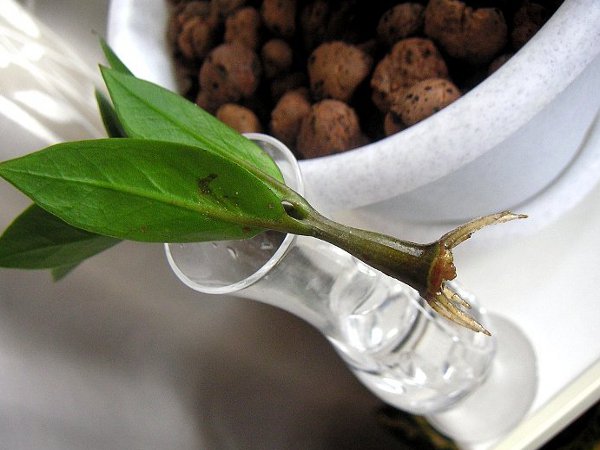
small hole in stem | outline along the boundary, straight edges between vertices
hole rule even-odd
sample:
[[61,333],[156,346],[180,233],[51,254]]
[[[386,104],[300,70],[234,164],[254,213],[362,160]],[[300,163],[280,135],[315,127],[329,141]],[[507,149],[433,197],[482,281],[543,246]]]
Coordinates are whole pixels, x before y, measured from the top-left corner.
[[303,220],[306,216],[306,214],[302,211],[297,208],[293,203],[287,200],[283,200],[281,203],[288,216],[298,220]]

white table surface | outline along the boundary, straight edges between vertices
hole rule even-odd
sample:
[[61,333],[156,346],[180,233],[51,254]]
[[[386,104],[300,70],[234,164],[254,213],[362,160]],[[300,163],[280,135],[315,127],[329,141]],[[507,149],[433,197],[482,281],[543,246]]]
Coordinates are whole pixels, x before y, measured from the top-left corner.
[[[596,187],[587,197],[564,216],[534,235],[517,239],[486,254],[466,259],[465,264],[460,265],[462,281],[482,298],[489,309],[502,314],[517,323],[530,340],[536,353],[538,369],[538,389],[530,412],[531,428],[523,428],[521,436],[531,439],[536,429],[548,438],[600,398],[597,378],[583,375],[588,371],[597,374],[600,361],[600,296],[598,290],[600,259],[600,235],[600,188]],[[546,418],[548,429],[535,427],[535,413]],[[557,415],[552,419],[546,415],[550,409],[544,409],[556,396],[560,397],[549,407]],[[536,448],[545,438],[541,437],[527,448]],[[561,392],[576,383],[569,391],[573,395],[561,396]],[[508,446],[503,448],[520,448]]]
[[[600,385],[595,375],[600,369],[600,296],[598,290],[600,259],[600,184],[600,126],[596,124],[575,161],[551,187],[534,199],[518,208],[518,212],[530,213],[529,224],[516,222],[485,230],[457,248],[454,253],[461,284],[467,287],[491,313],[499,314],[516,324],[527,336],[536,355],[538,374],[536,394],[527,416],[506,444],[501,441],[466,447],[479,449],[498,448],[536,448],[587,408],[600,399]],[[396,232],[413,239],[424,241],[435,239],[444,227],[401,223],[382,225],[350,211],[338,215],[342,219],[386,232]],[[558,202],[564,202],[558,207],[552,207]]]
[[[260,305],[203,299],[180,286],[165,266],[160,247],[128,245],[125,251],[119,246],[80,268],[70,280],[55,286],[39,273],[0,271],[1,291],[0,388],[0,433],[10,444],[0,443],[0,449],[76,448],[86,441],[86,448],[111,448],[116,443],[128,443],[129,448],[166,448],[160,445],[170,441],[172,448],[196,448],[220,442],[222,449],[245,443],[247,448],[259,448],[267,442],[281,448],[340,448],[351,438],[360,444],[390,448],[394,443],[372,423],[369,413],[379,403],[355,381],[322,338],[294,318]],[[461,282],[477,295],[489,310],[508,317],[524,330],[536,351],[539,373],[538,388],[528,421],[510,437],[510,448],[535,448],[580,410],[600,398],[600,392],[590,384],[597,378],[584,373],[600,359],[600,303],[597,288],[600,259],[600,187],[596,186],[563,215],[535,232],[483,246],[466,244],[456,252]],[[80,2],[73,0],[38,0],[34,8],[39,17],[73,43],[91,65],[101,60],[93,30],[104,33],[108,1]],[[2,185],[3,203],[7,198],[12,212],[24,201]],[[581,395],[573,402],[573,391],[560,397],[564,389],[573,389]],[[23,432],[33,433],[29,440]]]

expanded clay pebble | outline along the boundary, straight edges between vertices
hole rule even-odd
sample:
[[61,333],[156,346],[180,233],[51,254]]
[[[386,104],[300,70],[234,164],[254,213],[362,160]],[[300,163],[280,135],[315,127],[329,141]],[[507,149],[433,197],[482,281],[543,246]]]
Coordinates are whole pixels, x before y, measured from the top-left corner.
[[235,11],[228,16],[225,21],[225,28],[224,41],[227,43],[237,42],[253,50],[257,50],[259,43],[259,30],[261,23],[261,18],[259,13],[254,7],[244,7]]
[[205,18],[196,16],[186,21],[183,25],[177,39],[177,44],[179,49],[184,57],[191,60],[205,57],[216,42],[216,23],[209,18]]
[[396,42],[401,39],[414,35],[422,29],[424,22],[424,12],[425,8],[421,3],[401,3],[386,11],[380,19],[377,26],[377,36],[379,40],[387,46],[391,47]]
[[263,0],[261,8],[261,14],[266,27],[275,34],[287,38],[291,38],[294,34],[296,30],[296,0]]
[[303,118],[296,143],[298,152],[305,158],[312,158],[336,153],[360,146],[365,142],[356,113],[352,108],[342,101],[330,99],[325,99],[313,105],[308,115]]
[[429,39],[417,38],[408,38],[397,42],[392,48],[391,52],[384,57],[377,65],[371,78],[372,98],[375,105],[383,112],[387,112],[393,96],[401,95],[403,91],[419,81],[430,78],[448,78],[448,71],[445,61],[433,42]]
[[315,49],[308,58],[308,72],[312,96],[316,99],[331,98],[344,101],[349,100],[360,83],[368,76],[372,63],[372,58],[358,47],[338,41],[323,43]]
[[405,91],[404,95],[391,105],[390,112],[400,117],[404,125],[411,126],[432,115],[450,104],[460,97],[460,91],[453,83],[446,79],[441,79],[437,78],[424,80],[415,84]]
[[311,111],[311,105],[309,101],[307,89],[296,89],[298,90],[289,91],[284,94],[277,103],[271,114],[270,127],[271,134],[290,148],[295,148],[297,139],[302,121]]
[[507,44],[507,25],[502,11],[496,8],[473,8],[458,0],[429,0],[425,12],[425,34],[433,39],[452,57],[463,60],[471,64],[477,64],[488,63]]
[[218,20],[213,13],[210,2],[206,1],[194,1],[178,5],[170,19],[167,32],[169,41],[176,51],[187,60],[202,59],[217,42],[217,36]]
[[266,78],[271,79],[286,73],[290,70],[293,62],[293,53],[292,49],[288,43],[282,39],[271,39],[264,44],[261,50],[261,59],[263,66],[264,74]]
[[253,95],[257,88],[260,80],[261,68],[258,57],[254,51],[238,43],[234,42],[230,44],[222,44],[212,50],[204,61],[199,73],[200,88],[197,103],[210,112],[214,112],[220,106],[226,103],[235,102]]
[[[234,104],[252,111],[263,129],[277,136],[301,157],[293,141],[307,143],[321,136],[327,145],[314,151],[303,147],[304,158],[346,150],[400,131],[441,107],[453,96],[448,93],[425,93],[408,108],[401,99],[425,79],[442,79],[452,83],[463,92],[467,92],[500,67],[537,32],[563,0],[414,0],[375,2],[366,0],[165,0],[171,7],[167,36],[173,52],[178,85],[185,96],[207,110],[232,123],[232,117],[247,117],[240,113],[232,114],[230,105],[218,111],[225,104]],[[320,130],[332,126],[332,117],[337,117],[345,124],[353,123],[351,117],[356,117],[361,139],[336,132],[329,136]],[[319,132],[313,138],[305,135],[298,140],[300,117],[314,116],[313,131]],[[327,99],[339,100],[348,108],[319,105],[318,113],[313,112],[310,104]],[[419,102],[427,98],[427,107]]]
[[240,133],[257,132],[262,132],[262,127],[255,113],[250,109],[246,107],[231,103],[227,103],[219,107],[215,114],[217,118]]

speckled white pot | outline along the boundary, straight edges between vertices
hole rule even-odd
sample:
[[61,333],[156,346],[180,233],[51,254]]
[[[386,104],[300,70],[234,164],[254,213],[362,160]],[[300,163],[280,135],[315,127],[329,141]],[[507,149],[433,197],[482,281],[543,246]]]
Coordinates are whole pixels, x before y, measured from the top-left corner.
[[[494,211],[518,207],[548,187],[574,159],[600,107],[600,0],[565,0],[561,7],[531,41],[494,74],[450,106],[424,121],[388,138],[345,153],[300,162],[306,182],[307,198],[325,213],[360,208],[362,214],[399,220],[407,219],[431,223],[461,220]],[[112,0],[108,27],[110,44],[137,75],[174,89],[175,83],[164,37],[167,13],[165,0]]]

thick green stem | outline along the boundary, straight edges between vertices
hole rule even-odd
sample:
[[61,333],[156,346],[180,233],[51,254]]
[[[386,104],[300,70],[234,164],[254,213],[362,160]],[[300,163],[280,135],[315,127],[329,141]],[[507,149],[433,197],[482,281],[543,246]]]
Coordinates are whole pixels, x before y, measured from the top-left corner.
[[482,332],[489,335],[489,331],[462,309],[471,307],[445,282],[456,278],[456,271],[453,261],[452,249],[468,238],[476,231],[489,225],[527,217],[507,211],[479,218],[458,227],[447,233],[438,240],[429,244],[420,244],[401,240],[382,234],[359,229],[340,224],[324,217],[312,208],[304,198],[283,184],[276,183],[274,190],[278,194],[287,213],[280,222],[278,230],[283,232],[311,236],[328,242],[348,252],[369,265],[417,290],[435,311],[452,321],[478,332]]
[[355,228],[335,222],[321,215],[310,206],[304,198],[293,192],[282,202],[289,213],[284,223],[288,227],[287,232],[311,236],[328,242],[346,251],[362,261],[386,274],[399,280],[418,290],[421,295],[425,296],[428,292],[431,272],[435,267],[435,261],[440,253],[439,243],[421,244],[400,240],[393,237],[378,233]]
[[397,239],[390,236],[358,229],[337,223],[317,214],[317,221],[314,215],[310,217],[314,237],[331,243],[343,249],[367,264],[415,288],[423,295],[427,293],[428,278],[432,264],[438,253],[435,245],[423,245]]

